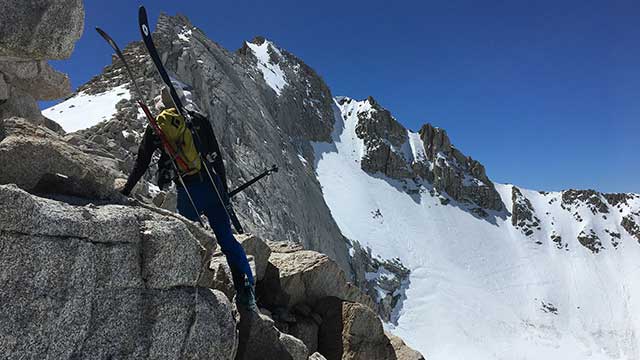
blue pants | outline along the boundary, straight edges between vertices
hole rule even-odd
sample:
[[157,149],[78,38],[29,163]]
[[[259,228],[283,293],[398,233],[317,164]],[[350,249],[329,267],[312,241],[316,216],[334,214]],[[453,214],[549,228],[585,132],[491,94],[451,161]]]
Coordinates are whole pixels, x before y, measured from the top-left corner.
[[[203,174],[203,181],[191,181],[186,184],[188,190],[199,212],[204,214],[208,219],[209,223],[215,234],[222,251],[225,255],[228,263],[233,272],[240,273],[246,275],[251,284],[255,284],[252,272],[244,250],[240,244],[233,235],[231,228],[229,217],[224,207],[211,183],[208,178],[204,179],[207,175]],[[199,215],[194,209],[183,187],[177,185],[177,209],[180,214],[193,221],[198,221]],[[225,193],[219,176],[212,174],[216,183],[217,188],[221,189],[220,194],[226,202],[227,194]],[[243,284],[235,284],[236,288]]]

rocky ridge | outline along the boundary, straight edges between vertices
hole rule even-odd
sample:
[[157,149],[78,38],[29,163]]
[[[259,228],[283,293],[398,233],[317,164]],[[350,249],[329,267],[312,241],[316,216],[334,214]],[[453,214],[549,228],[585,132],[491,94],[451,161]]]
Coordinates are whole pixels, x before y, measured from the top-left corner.
[[538,193],[545,205],[556,206],[558,211],[541,213],[532,205],[532,201],[517,187],[512,186],[512,224],[526,236],[532,239],[537,244],[543,244],[543,236],[550,230],[541,228],[544,221],[552,226],[550,239],[554,242],[559,249],[569,250],[568,242],[559,235],[562,229],[561,224],[557,223],[557,215],[563,213],[569,215],[572,220],[582,225],[582,230],[575,236],[579,243],[592,252],[596,254],[608,248],[617,249],[621,240],[621,232],[625,232],[640,242],[640,224],[640,213],[637,209],[637,205],[640,201],[640,195],[628,193],[615,193],[611,194],[601,193],[594,190],[578,190],[572,189],[556,193],[544,192]]
[[[146,203],[145,195],[152,195],[146,183],[137,190],[143,202],[125,198],[115,190],[134,151],[133,147],[142,128],[142,122],[128,119],[137,113],[130,98],[117,103],[118,114],[88,131],[66,135],[55,123],[35,117],[24,119],[38,94],[18,94],[10,99],[17,108],[5,107],[0,125],[0,166],[3,170],[0,180],[0,214],[4,220],[0,226],[2,278],[7,280],[0,295],[6,305],[1,311],[0,342],[10,358],[39,357],[74,358],[96,357],[103,358],[188,358],[243,359],[258,358],[324,359],[323,352],[333,360],[333,355],[317,344],[326,344],[351,358],[371,358],[366,353],[374,347],[363,347],[348,339],[337,344],[324,338],[323,315],[316,307],[330,299],[338,306],[359,307],[365,315],[345,320],[341,327],[382,326],[373,301],[348,281],[354,273],[325,255],[281,242],[268,244],[253,235],[241,238],[258,280],[258,299],[262,314],[238,312],[233,303],[234,292],[226,262],[216,248],[215,236],[178,215]],[[62,3],[44,2],[38,10],[47,9],[40,20],[51,33],[52,49],[71,49],[79,33],[71,31],[69,37],[60,38],[60,25],[47,20],[51,16],[72,15],[71,24],[83,23],[82,1],[69,1]],[[418,359],[422,357],[393,335],[377,332],[371,341],[385,350],[379,359]],[[127,85],[122,76],[122,64],[114,64],[106,72],[81,89],[81,93],[96,94],[109,87]],[[139,53],[139,44],[133,44],[126,50],[138,67],[149,69],[148,59]],[[278,106],[287,111],[308,111],[309,107],[283,101]],[[9,8],[26,10],[22,14],[42,16],[27,4],[8,4]],[[34,60],[33,49],[26,45],[19,57],[26,62]],[[158,82],[141,79],[147,96]],[[312,139],[322,139],[321,126],[305,135]],[[307,77],[318,77],[309,68],[293,65]],[[43,82],[46,91],[46,78],[31,77],[28,87]],[[185,28],[160,23],[180,32],[180,40],[185,35]],[[11,40],[26,43],[28,35],[17,32],[19,37]],[[322,111],[313,111],[312,117],[322,120]],[[61,97],[63,93],[54,89],[48,96]],[[7,62],[4,69],[15,68],[14,63]],[[187,21],[179,17],[167,21]],[[287,61],[297,60],[287,53]],[[322,96],[330,99],[327,88]],[[4,79],[14,73],[5,71]]]
[[[325,203],[312,167],[314,154],[310,142],[329,140],[333,124],[333,101],[328,87],[312,69],[292,54],[259,36],[232,54],[211,40],[184,17],[161,15],[154,38],[169,71],[187,85],[197,106],[210,117],[224,153],[231,187],[239,185],[270,164],[276,163],[282,171],[240,194],[235,204],[239,217],[248,230],[263,237],[302,243],[305,248],[326,253],[340,265],[350,279],[376,299],[380,298],[379,280],[366,279],[366,271],[376,272],[382,263],[393,260],[372,258],[370,252],[361,251],[340,233]],[[124,177],[132,167],[146,120],[140,115],[135,99],[126,98],[117,102],[114,116],[90,128],[66,135],[65,140],[87,153],[108,159],[113,170]],[[148,104],[153,104],[153,98],[159,91],[161,83],[141,42],[133,42],[123,49]],[[114,56],[103,72],[78,89],[76,95],[96,95],[117,87],[132,88],[120,59]],[[159,192],[153,185],[156,170],[153,166],[133,192],[139,199],[170,209],[175,205],[175,191]],[[387,320],[393,311],[390,304],[398,304],[402,296],[395,291],[408,276],[408,270],[397,271],[398,281],[386,282],[383,286],[391,298],[379,301],[378,310]],[[283,82],[276,84],[262,73],[271,69],[281,74]],[[349,247],[357,256],[349,256]],[[386,266],[393,272],[397,266]]]
[[[171,358],[253,359],[263,358],[318,359],[360,358],[365,359],[418,359],[423,358],[391,335],[378,331],[363,345],[357,336],[338,341],[333,330],[375,327],[382,330],[381,320],[373,309],[376,304],[349,281],[339,265],[324,255],[287,242],[266,242],[255,236],[243,236],[239,238],[248,255],[257,280],[257,298],[262,313],[245,313],[236,309],[233,301],[235,294],[228,265],[217,248],[214,235],[172,212],[123,197],[114,190],[114,177],[93,176],[110,173],[110,169],[64,141],[62,136],[17,117],[1,121],[5,134],[0,141],[0,159],[13,159],[20,153],[24,161],[13,165],[12,172],[3,174],[0,187],[0,241],[5,285],[0,292],[0,297],[6,305],[0,311],[0,342],[10,358],[38,357],[75,358],[81,357],[156,358],[160,356]],[[329,301],[337,308],[359,308],[357,317],[335,318],[325,306]],[[44,161],[40,153],[59,154],[42,172],[33,171],[34,165]],[[83,168],[74,165],[84,156]],[[42,181],[54,175],[55,181]],[[10,167],[3,160],[2,169]],[[32,180],[24,183],[25,174]]]
[[477,161],[465,155],[453,146],[445,130],[425,123],[417,134],[407,130],[384,108],[371,97],[363,101],[358,101],[345,97],[338,97],[337,102],[344,121],[353,116],[357,117],[356,135],[362,140],[364,148],[360,164],[362,169],[373,175],[378,174],[403,182],[403,190],[411,193],[428,191],[434,196],[439,196],[445,206],[452,199],[467,206],[473,213],[482,217],[488,216],[487,211],[503,212],[505,207],[493,184],[487,176],[484,167]]

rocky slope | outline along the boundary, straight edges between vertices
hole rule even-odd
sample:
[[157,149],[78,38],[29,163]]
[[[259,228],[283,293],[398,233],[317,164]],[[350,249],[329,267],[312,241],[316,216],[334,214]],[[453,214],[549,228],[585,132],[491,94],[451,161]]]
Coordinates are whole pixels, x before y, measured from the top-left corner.
[[[153,205],[150,197],[153,187],[146,183],[136,190],[142,201],[125,198],[114,189],[123,176],[143,126],[129,98],[125,80],[112,73],[97,79],[74,98],[100,93],[99,84],[113,92],[118,103],[114,116],[91,130],[66,136],[60,127],[33,110],[36,99],[44,99],[49,74],[37,71],[25,78],[17,69],[37,68],[40,54],[48,57],[67,56],[83,27],[82,1],[42,2],[35,6],[4,1],[2,6],[17,11],[10,38],[3,36],[0,49],[3,79],[11,79],[5,86],[9,90],[0,110],[0,230],[1,290],[0,345],[4,359],[38,358],[206,359],[423,359],[396,336],[384,332],[373,300],[348,281],[353,277],[346,253],[346,241],[332,221],[327,228],[310,228],[323,240],[335,231],[334,243],[318,244],[316,236],[304,241],[310,225],[297,222],[304,230],[284,233],[279,242],[266,242],[255,236],[239,237],[256,275],[259,314],[237,310],[233,301],[235,295],[228,266],[217,247],[214,235],[176,214]],[[319,122],[317,129],[305,128],[308,138],[322,139],[323,125],[319,110],[306,115]],[[296,243],[324,245],[342,264],[325,255],[304,249]],[[284,100],[278,107],[301,116],[310,109]],[[55,74],[62,84],[46,96],[61,97],[68,89],[68,81],[63,74]],[[298,210],[314,215],[320,203],[298,204]],[[309,69],[294,64],[308,78],[318,77]],[[149,79],[143,88],[150,94],[158,84]],[[349,316],[334,316],[342,309],[358,309]],[[38,23],[37,31],[30,33],[24,30],[28,24]],[[297,61],[293,56],[280,53],[283,61]],[[268,230],[267,221],[252,221],[249,228],[258,223]],[[185,19],[169,19],[163,24],[176,31],[171,22]],[[148,67],[145,57],[139,57],[141,70]],[[51,17],[67,19],[64,25],[51,21]],[[42,35],[47,42],[30,38],[31,34]],[[298,125],[291,124],[291,132],[302,130]],[[55,111],[60,115],[76,105]],[[285,126],[286,116],[277,119]],[[282,232],[281,224],[272,233]],[[362,331],[372,326],[374,333]],[[277,212],[284,220],[289,215]]]
[[[257,296],[261,313],[238,312],[233,303],[235,293],[226,259],[217,249],[214,235],[172,212],[125,198],[114,190],[114,179],[109,168],[66,142],[59,134],[16,117],[1,121],[3,133],[0,139],[0,166],[3,170],[0,186],[0,258],[2,262],[0,298],[5,305],[0,311],[0,344],[7,359],[54,357],[62,359],[88,358],[261,359],[419,359],[423,358],[393,335],[384,333],[373,301],[348,281],[340,267],[325,255],[285,242],[266,242],[254,236],[240,237],[257,279]],[[334,312],[346,307],[358,309],[358,316],[336,317]],[[362,344],[362,329],[376,328]]]
[[[314,172],[312,142],[329,140],[333,125],[333,101],[329,89],[319,76],[300,59],[261,37],[245,43],[233,54],[210,40],[184,17],[161,15],[154,37],[168,69],[182,82],[188,84],[189,92],[199,108],[210,116],[225,156],[230,186],[237,186],[271,164],[278,164],[280,172],[262,181],[239,195],[234,202],[240,218],[248,231],[266,238],[298,242],[306,248],[325,253],[338,263],[354,282],[377,298],[377,280],[367,280],[366,272],[376,272],[383,263],[401,279],[406,279],[409,272],[393,259],[375,259],[364,249],[342,235],[324,201],[321,189]],[[58,120],[65,126],[70,118],[82,113],[81,121],[96,125],[67,135],[65,140],[90,154],[109,159],[110,167],[123,178],[132,167],[139,142],[146,123],[130,93],[130,82],[120,61],[115,56],[102,73],[80,88],[72,98],[45,111],[45,115]],[[161,84],[141,42],[134,42],[125,47],[124,53],[133,68],[148,104],[152,104]],[[401,295],[395,291],[402,287],[400,281],[383,284],[390,298],[377,304],[379,313],[388,319]],[[157,192],[149,193],[149,183],[142,183],[136,191],[142,199],[156,197]],[[171,209],[171,201],[164,201],[166,195],[162,192],[155,202]],[[92,112],[108,97],[111,102],[99,113]],[[155,174],[153,169],[147,173],[147,180],[153,183]]]

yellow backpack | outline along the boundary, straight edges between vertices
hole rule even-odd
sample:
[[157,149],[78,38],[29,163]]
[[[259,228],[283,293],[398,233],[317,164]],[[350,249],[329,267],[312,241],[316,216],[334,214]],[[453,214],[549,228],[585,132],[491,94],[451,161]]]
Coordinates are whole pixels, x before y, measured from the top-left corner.
[[178,113],[175,108],[164,109],[157,117],[156,120],[158,126],[162,131],[167,141],[174,151],[176,155],[180,157],[182,161],[177,161],[180,169],[187,175],[192,175],[198,173],[201,168],[201,164],[198,153],[195,146],[191,131],[187,127],[184,117]]

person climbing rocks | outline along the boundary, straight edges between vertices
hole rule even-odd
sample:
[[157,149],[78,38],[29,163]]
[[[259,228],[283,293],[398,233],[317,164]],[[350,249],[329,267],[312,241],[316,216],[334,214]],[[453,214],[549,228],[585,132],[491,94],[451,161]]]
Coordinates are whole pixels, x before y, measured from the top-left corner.
[[[250,310],[256,310],[254,279],[245,251],[233,235],[229,210],[228,190],[224,165],[218,144],[208,119],[201,114],[193,102],[186,98],[182,89],[176,89],[180,98],[187,105],[185,110],[188,111],[202,144],[203,154],[216,188],[200,162],[200,158],[193,144],[194,140],[191,133],[186,127],[184,119],[176,109],[167,87],[163,87],[160,95],[155,98],[155,107],[161,113],[157,116],[156,121],[167,141],[181,159],[182,183],[175,173],[170,155],[163,150],[158,161],[157,184],[164,191],[174,179],[177,190],[177,209],[180,214],[193,221],[200,221],[202,214],[206,216],[230,267],[236,292],[236,301],[238,305]],[[163,148],[162,141],[152,126],[148,124],[141,141],[135,163],[126,183],[120,191],[127,196],[147,170],[155,151]]]

